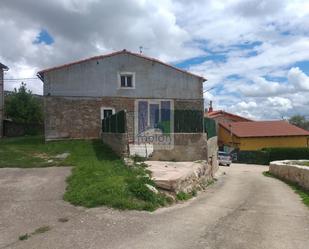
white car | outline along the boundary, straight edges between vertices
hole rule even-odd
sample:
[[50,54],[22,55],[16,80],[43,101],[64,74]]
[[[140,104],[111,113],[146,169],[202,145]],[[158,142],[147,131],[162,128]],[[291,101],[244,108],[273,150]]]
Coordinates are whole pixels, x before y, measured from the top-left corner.
[[232,159],[229,153],[221,151],[218,151],[218,161],[219,165],[223,165],[230,166],[232,162]]

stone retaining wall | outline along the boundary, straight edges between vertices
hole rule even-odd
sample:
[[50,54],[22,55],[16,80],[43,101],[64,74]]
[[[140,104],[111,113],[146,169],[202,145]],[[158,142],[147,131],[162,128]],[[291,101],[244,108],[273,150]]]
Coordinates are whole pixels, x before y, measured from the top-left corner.
[[209,182],[213,181],[214,175],[217,170],[212,168],[210,164],[209,166],[206,161],[200,160],[202,161],[190,162],[178,162],[156,161],[145,161],[145,163],[150,166],[147,169],[151,171],[151,175],[157,187],[164,190],[169,191],[174,193],[183,192],[189,193],[193,190],[199,189],[203,189],[207,186]]
[[111,147],[114,152],[118,155],[122,157],[128,155],[128,150],[127,133],[102,133],[102,137],[103,143],[104,143]]
[[163,150],[158,149],[154,145],[153,153],[150,160],[179,161],[190,161],[203,160],[207,160],[207,137],[205,133],[174,133],[174,144],[171,149]]
[[[289,160],[285,160],[283,161],[274,161],[270,163],[270,165],[269,169],[270,173],[278,177],[288,181],[296,183],[306,189],[309,190],[309,167],[293,164],[293,161]],[[304,160],[300,160],[298,161],[302,161]]]

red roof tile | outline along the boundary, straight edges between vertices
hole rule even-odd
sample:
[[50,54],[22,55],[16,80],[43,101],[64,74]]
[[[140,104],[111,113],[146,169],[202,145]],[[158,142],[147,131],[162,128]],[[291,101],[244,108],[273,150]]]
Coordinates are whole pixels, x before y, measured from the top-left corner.
[[197,75],[173,66],[163,62],[154,58],[149,57],[136,53],[131,52],[126,50],[122,50],[120,51],[119,51],[108,54],[97,56],[92,57],[73,62],[54,67],[53,67],[39,71],[38,74],[42,75],[41,74],[55,70],[67,67],[89,61],[94,60],[102,59],[114,56],[120,54],[127,54],[131,55],[155,62],[169,67],[186,74],[202,79],[204,81],[208,81],[204,77]]
[[219,111],[214,111],[206,113],[205,115],[210,118],[214,118],[216,117],[225,115],[234,117],[242,119],[244,121],[252,121],[252,120],[238,115],[227,112],[222,110],[217,110]]
[[224,123],[220,123],[220,125],[229,131],[231,131],[235,136],[240,137],[265,137],[288,136],[309,136],[309,131],[304,130],[289,123],[285,121],[257,121],[253,122],[238,122]]

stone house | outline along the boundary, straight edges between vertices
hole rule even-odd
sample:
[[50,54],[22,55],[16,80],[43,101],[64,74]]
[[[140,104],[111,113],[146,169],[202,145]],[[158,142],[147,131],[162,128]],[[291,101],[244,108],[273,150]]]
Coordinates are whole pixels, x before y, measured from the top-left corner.
[[3,128],[4,110],[4,71],[8,70],[8,67],[1,63],[0,64],[0,139],[3,135]]
[[[204,107],[203,94],[203,86],[204,78],[177,68],[155,59],[131,52],[124,50],[109,54],[93,57],[79,61],[39,71],[37,76],[44,82],[45,138],[47,140],[70,138],[99,138],[102,134],[102,119],[125,109],[127,114],[127,126],[128,132],[131,137],[127,139],[126,143],[132,144],[132,134],[136,134],[141,131],[141,127],[156,128],[161,121],[166,118],[173,121],[172,110],[197,110],[203,112]],[[178,134],[172,139],[175,144],[174,153],[164,153],[164,159],[169,154],[170,159],[185,158],[178,155],[188,148],[187,144],[196,144],[196,146],[190,146],[186,159],[202,159],[207,152],[204,146],[204,134],[202,132],[193,134]],[[109,137],[104,139],[111,145],[116,143],[118,147],[119,140]],[[131,151],[137,148],[132,145]]]

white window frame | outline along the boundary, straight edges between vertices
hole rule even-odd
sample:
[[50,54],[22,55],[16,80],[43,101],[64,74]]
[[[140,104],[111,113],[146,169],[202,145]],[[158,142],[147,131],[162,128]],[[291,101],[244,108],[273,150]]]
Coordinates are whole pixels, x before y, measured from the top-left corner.
[[[135,104],[134,109],[135,113],[138,113],[138,102],[141,101],[147,101],[148,103],[148,109],[147,126],[151,125],[150,124],[150,104],[159,104],[159,110],[160,108],[159,115],[159,119],[161,122],[161,101],[169,101],[170,103],[170,108],[171,112],[170,116],[171,120],[171,126],[174,127],[174,113],[173,115],[174,107],[174,100],[172,99],[135,99]],[[134,121],[135,131],[134,129],[135,134],[138,134],[138,115],[135,115]]]
[[[118,89],[135,89],[135,72],[118,72]],[[121,84],[121,76],[132,76],[132,87],[122,87]]]
[[101,116],[100,114],[101,118],[102,121],[104,118],[104,110],[112,110],[112,114],[115,114],[115,108],[111,107],[102,107],[100,108],[101,114],[100,112]]

